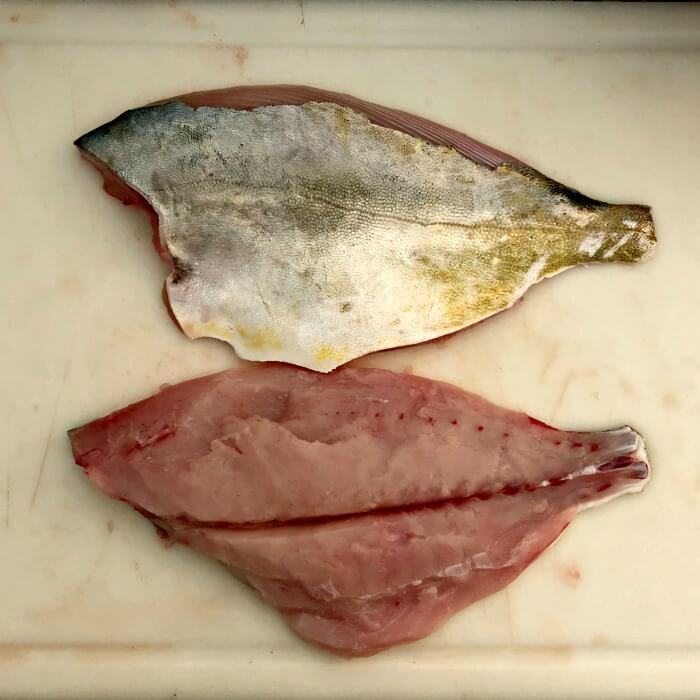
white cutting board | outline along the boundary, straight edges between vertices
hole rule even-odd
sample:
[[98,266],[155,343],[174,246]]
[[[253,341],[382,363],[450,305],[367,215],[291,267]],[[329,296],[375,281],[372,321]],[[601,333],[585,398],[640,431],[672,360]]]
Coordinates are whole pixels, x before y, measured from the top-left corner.
[[[0,322],[3,328],[0,398],[0,694],[4,697],[348,697],[624,697],[700,696],[700,350],[700,6],[323,3],[291,1],[283,4],[0,3]],[[190,90],[269,82],[305,83],[342,91],[434,118],[515,155],[553,177],[598,198],[652,205],[659,239],[658,252],[648,265],[575,269],[536,287],[519,306],[445,342],[368,357],[361,362],[443,379],[567,429],[598,429],[630,423],[646,437],[654,472],[647,490],[580,515],[557,543],[505,591],[472,606],[427,640],[362,660],[339,660],[306,645],[290,634],[279,616],[217,565],[181,548],[164,549],[149,523],[129,509],[100,495],[72,463],[65,431],[174,382],[236,364],[232,350],[215,340],[188,341],[170,322],[159,298],[165,269],[151,248],[148,221],[102,193],[98,175],[79,159],[71,140],[129,107]]]

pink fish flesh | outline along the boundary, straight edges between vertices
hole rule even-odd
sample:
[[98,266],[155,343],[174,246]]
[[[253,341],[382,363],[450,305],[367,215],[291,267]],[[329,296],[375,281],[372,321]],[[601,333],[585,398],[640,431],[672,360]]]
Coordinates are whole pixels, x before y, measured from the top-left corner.
[[133,505],[172,539],[218,560],[282,612],[291,628],[303,638],[343,655],[364,655],[425,637],[463,607],[503,588],[558,537],[578,510],[643,487],[650,474],[642,438],[629,427],[595,433],[560,431],[522,413],[499,407],[448,384],[383,370],[347,368],[325,375],[281,365],[223,371],[162,389],[158,394],[69,432],[76,461],[103,493]]

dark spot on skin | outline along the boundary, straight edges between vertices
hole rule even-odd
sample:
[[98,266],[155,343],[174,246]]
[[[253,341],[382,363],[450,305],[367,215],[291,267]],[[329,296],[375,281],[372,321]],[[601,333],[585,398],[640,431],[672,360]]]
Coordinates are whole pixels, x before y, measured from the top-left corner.
[[193,267],[189,264],[176,257],[173,257],[173,265],[174,267],[172,279],[172,284],[176,285],[180,283],[193,272]]
[[509,438],[510,436],[511,435],[507,432],[504,432],[502,436],[504,437],[502,438]]
[[579,448],[583,446],[582,443],[578,442],[574,442],[573,444],[572,442],[572,447],[575,448]]
[[590,445],[590,450],[591,452],[595,452],[599,450],[600,445],[598,443],[594,443]]
[[402,412],[399,416],[399,420],[403,420],[405,418],[405,414],[403,413]]
[[480,425],[476,427],[476,430],[480,432],[484,430],[484,426],[482,425]]
[[553,443],[558,446],[562,445],[561,444],[561,441],[558,440]]
[[458,425],[458,421],[456,419],[451,421],[452,425]]
[[502,489],[502,494],[508,496],[513,495],[518,492],[517,488],[513,486],[507,486]]
[[431,416],[430,415],[427,419],[427,420],[429,423],[433,423],[433,417]]
[[21,15],[19,14],[14,14],[16,15],[12,15],[9,17],[9,21],[12,23],[16,23],[20,22],[21,18]]
[[377,418],[381,417],[381,414],[379,413],[375,413],[375,418]]
[[340,415],[340,411],[336,411],[335,414],[336,415]]

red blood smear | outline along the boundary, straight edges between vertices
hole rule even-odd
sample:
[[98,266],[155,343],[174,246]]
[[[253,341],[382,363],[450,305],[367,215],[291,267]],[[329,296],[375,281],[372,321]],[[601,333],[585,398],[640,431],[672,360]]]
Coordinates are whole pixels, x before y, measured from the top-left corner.
[[572,447],[575,448],[579,448],[583,446],[582,443],[578,442],[574,442],[576,443],[572,443]]
[[151,224],[153,245],[159,255],[168,265],[173,266],[172,258],[169,252],[160,239],[158,216],[151,206],[143,196],[124,182],[106,165],[90,154],[81,150],[81,156],[95,167],[103,177],[104,181],[103,188],[106,193],[122,202],[125,206],[133,206],[145,212]]
[[556,431],[556,428],[528,415],[528,419],[531,424],[535,425],[544,429]]
[[595,452],[598,451],[599,447],[600,447],[598,443],[594,443],[590,445],[590,450],[591,452]]
[[161,292],[162,299],[165,306],[167,312],[171,319],[180,330],[184,332],[180,323],[175,315],[170,302],[167,291],[167,283],[164,283]]
[[637,463],[641,464],[640,460],[628,455],[623,455],[597,468],[599,472],[605,472],[623,468]]
[[[438,509],[448,504],[459,505],[473,499],[484,501],[497,497],[517,495],[520,491],[531,492],[548,488],[540,484],[527,483],[516,485],[508,485],[497,491],[480,491],[467,496],[462,496],[427,502],[422,502],[377,508],[370,511],[375,517],[383,516],[398,512],[409,513],[417,510]],[[204,527],[220,529],[240,530],[283,527],[314,524],[319,525],[347,520],[364,513],[347,513],[349,514],[303,517],[280,521],[270,521],[263,523],[233,523],[225,521],[200,521],[184,517],[169,518],[171,522],[186,527]],[[147,518],[163,528],[168,525],[155,515],[125,499],[119,499],[130,505]],[[550,488],[566,484],[570,479],[565,476],[552,478],[549,482]],[[612,481],[597,487],[598,492],[606,491],[614,485]],[[643,467],[647,466],[629,458],[620,458],[620,464],[624,461]],[[630,478],[645,478],[647,474],[640,471],[639,474],[631,474]]]

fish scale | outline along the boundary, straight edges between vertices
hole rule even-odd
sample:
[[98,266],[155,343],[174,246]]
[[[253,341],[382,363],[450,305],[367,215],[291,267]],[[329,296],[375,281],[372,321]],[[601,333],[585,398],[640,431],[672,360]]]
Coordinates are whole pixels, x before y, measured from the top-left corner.
[[[281,361],[324,372],[373,351],[423,342],[462,329],[512,305],[534,284],[577,264],[642,261],[656,245],[650,210],[642,205],[613,205],[593,200],[506,156],[494,165],[496,150],[464,148],[467,137],[449,132],[443,143],[434,143],[440,127],[425,128],[415,117],[336,94],[311,91],[312,98],[293,104],[274,104],[275,88],[268,88],[268,104],[236,110],[241,92],[224,107],[207,92],[131,111],[81,137],[76,143],[91,161],[141,195],[157,214],[159,247],[168,253],[174,268],[165,283],[169,304],[181,328],[190,337],[214,336],[230,343],[244,360]],[[377,111],[395,126],[405,123],[408,133],[378,123]],[[291,87],[278,94],[289,101]]]

